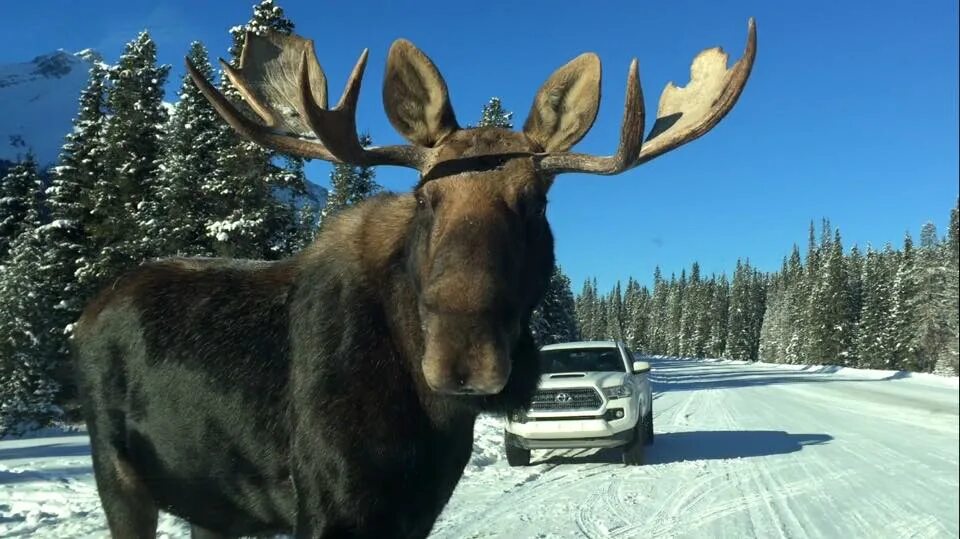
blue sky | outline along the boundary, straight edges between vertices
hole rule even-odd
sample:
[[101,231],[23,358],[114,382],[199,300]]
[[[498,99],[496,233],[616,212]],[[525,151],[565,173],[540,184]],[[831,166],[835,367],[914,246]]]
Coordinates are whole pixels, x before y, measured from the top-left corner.
[[[589,10],[584,2],[509,1],[325,2],[314,0],[279,0],[301,34],[313,38],[333,92],[338,93],[361,49],[370,47],[371,57],[361,96],[358,124],[382,144],[401,142],[383,115],[380,93],[385,54],[394,38],[407,37],[432,57],[446,78],[460,123],[474,122],[488,97],[498,95],[522,124],[537,88],[553,70],[581,52],[596,51],[604,62],[603,99],[598,119],[578,151],[608,154],[616,147],[626,72],[631,57],[639,58],[650,126],[662,86],[668,81],[686,84],[690,60],[703,48],[720,45],[737,59],[745,42],[747,18],[758,19],[758,56],[750,82],[733,112],[707,136],[618,177],[561,175],[551,193],[549,215],[557,239],[557,256],[578,291],[584,278],[595,275],[604,289],[630,274],[648,283],[656,264],[668,275],[699,261],[704,272],[731,272],[738,257],[747,257],[762,270],[775,270],[793,242],[804,245],[809,221],[827,217],[840,228],[846,245],[899,243],[908,229],[916,237],[922,224],[931,219],[943,233],[958,195],[958,4],[954,1],[789,2],[599,1]],[[156,37],[163,63],[173,64],[168,101],[183,75],[182,59],[191,40],[203,40],[214,56],[227,54],[229,27],[248,20],[253,0],[205,2],[183,0],[154,2],[47,0],[6,4],[0,63],[18,62],[55,49],[95,48],[114,62],[124,43],[145,27]],[[416,178],[411,171],[382,167],[377,177],[389,190],[409,190]],[[327,185],[328,165],[312,163],[307,170],[312,180]]]

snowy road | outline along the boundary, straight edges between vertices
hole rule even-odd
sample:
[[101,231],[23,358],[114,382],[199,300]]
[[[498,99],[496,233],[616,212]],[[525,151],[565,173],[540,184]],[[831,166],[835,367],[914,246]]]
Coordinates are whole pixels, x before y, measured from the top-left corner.
[[[648,450],[650,464],[642,467],[623,467],[615,450],[534,451],[534,463],[528,468],[508,468],[502,455],[501,423],[492,417],[479,420],[474,457],[432,536],[437,538],[704,537],[958,537],[958,407],[956,382],[852,372],[833,374],[780,366],[681,361],[655,362],[655,444]],[[79,435],[0,441],[0,536],[59,537],[104,537],[105,525],[95,493],[85,436]],[[161,536],[186,537],[186,526],[165,516]]]

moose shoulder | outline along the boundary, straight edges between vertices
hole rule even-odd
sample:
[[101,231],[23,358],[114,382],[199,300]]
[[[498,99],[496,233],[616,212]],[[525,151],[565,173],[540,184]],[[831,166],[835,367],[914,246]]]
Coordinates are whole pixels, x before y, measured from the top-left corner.
[[615,175],[703,135],[733,107],[745,84],[755,56],[755,29],[751,20],[746,53],[731,68],[719,49],[704,50],[694,61],[691,82],[684,88],[666,87],[653,130],[644,141],[644,113],[636,62],[631,64],[620,144],[614,156],[600,157],[568,152],[591,128],[600,103],[600,64],[596,55],[583,54],[555,72],[539,90],[522,132],[493,128],[462,129],[456,120],[445,83],[433,63],[410,43],[399,39],[389,50],[383,94],[387,116],[409,145],[363,148],[357,139],[354,115],[367,53],[362,55],[336,108],[328,109],[325,78],[308,39],[275,34],[247,35],[239,69],[223,67],[258,119],[249,119],[189,66],[195,82],[225,120],[243,136],[266,147],[299,156],[364,165],[394,165],[418,169],[422,177],[412,194],[381,195],[340,213],[309,249],[275,263],[210,259],[170,259],[146,264],[118,279],[87,306],[74,334],[79,377],[99,493],[113,537],[153,537],[159,509],[181,516],[192,524],[195,536],[214,537],[290,532],[299,537],[427,537],[469,460],[475,416],[526,406],[538,380],[537,350],[528,328],[531,313],[542,298],[553,263],[553,239],[545,215],[546,195],[557,174],[571,172]]

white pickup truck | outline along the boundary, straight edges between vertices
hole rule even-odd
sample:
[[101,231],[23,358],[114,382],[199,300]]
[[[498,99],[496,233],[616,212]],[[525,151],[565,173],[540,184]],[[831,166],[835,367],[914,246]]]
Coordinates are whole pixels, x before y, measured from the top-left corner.
[[650,365],[644,361],[637,361],[623,343],[611,341],[586,341],[548,345],[541,348],[541,381],[528,410],[512,413],[505,423],[505,446],[508,463],[512,466],[529,465],[531,449],[586,448],[602,448],[623,447],[623,462],[628,465],[639,465],[644,463],[644,446],[653,442],[652,390],[648,376]]

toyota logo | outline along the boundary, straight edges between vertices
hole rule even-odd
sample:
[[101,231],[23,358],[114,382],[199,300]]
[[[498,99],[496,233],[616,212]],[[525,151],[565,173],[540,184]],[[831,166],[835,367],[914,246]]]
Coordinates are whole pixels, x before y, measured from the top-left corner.
[[573,400],[572,396],[570,394],[563,392],[557,394],[555,398],[555,402],[563,404],[567,403]]

